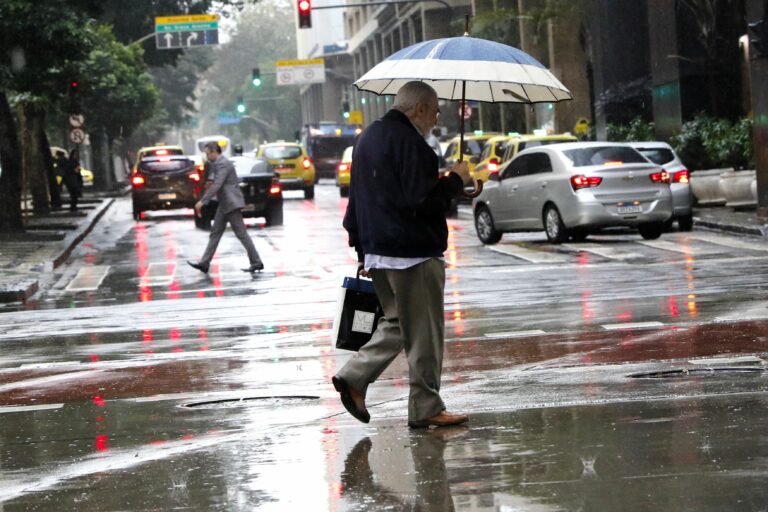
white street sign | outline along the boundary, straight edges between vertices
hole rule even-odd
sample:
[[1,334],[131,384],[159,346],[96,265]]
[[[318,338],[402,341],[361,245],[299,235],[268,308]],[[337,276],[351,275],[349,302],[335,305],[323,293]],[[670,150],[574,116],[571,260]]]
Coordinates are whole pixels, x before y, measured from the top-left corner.
[[81,144],[85,142],[86,136],[85,131],[81,128],[72,128],[70,131],[70,141],[75,144]]
[[292,60],[276,61],[276,67],[277,85],[299,85],[325,82],[325,67],[323,58],[316,59]]
[[69,123],[70,127],[75,128],[80,128],[84,126],[84,116],[80,114],[73,114],[69,116]]

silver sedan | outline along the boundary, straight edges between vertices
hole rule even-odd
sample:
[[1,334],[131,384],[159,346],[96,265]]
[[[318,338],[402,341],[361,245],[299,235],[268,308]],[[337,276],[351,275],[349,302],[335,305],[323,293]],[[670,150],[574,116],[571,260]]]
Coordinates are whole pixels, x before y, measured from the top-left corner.
[[475,225],[478,236],[483,243],[492,244],[498,242],[504,232],[535,231],[545,230],[549,242],[560,243],[570,238],[578,241],[603,228],[618,226],[636,227],[644,239],[656,239],[661,235],[665,222],[672,216],[672,205],[669,172],[650,162],[634,149],[625,144],[594,142],[575,142],[532,148],[522,152],[501,167],[499,174],[486,183],[483,192],[473,202]]

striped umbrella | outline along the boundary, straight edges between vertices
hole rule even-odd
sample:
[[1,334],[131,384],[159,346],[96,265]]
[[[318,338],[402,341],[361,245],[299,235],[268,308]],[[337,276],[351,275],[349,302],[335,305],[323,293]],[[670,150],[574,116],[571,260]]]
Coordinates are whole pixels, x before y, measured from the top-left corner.
[[[369,91],[381,95],[394,95],[405,83],[415,80],[423,81],[433,87],[440,99],[465,101],[470,100],[494,103],[502,102],[515,103],[549,103],[572,99],[572,94],[557,78],[538,61],[519,49],[500,43],[468,36],[468,18],[464,36],[425,41],[400,50],[375,66],[353,84],[360,90]],[[461,147],[463,147],[464,127],[461,122],[460,135]],[[477,194],[482,187],[478,180]]]

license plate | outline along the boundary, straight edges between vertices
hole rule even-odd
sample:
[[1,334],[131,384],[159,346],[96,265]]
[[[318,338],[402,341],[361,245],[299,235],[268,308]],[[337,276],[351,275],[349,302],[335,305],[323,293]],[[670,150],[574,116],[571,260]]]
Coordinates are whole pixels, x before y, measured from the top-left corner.
[[624,206],[620,205],[616,207],[619,214],[642,213],[642,205],[628,205]]
[[159,194],[158,197],[159,200],[172,200],[177,198],[175,197],[177,197],[175,193],[165,193],[163,194]]

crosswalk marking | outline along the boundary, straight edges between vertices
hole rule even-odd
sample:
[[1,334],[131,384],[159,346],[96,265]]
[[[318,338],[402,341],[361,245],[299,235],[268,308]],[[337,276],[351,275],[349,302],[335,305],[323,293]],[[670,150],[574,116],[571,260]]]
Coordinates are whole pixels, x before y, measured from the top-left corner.
[[733,237],[729,237],[708,233],[693,233],[687,236],[695,239],[718,245],[722,245],[728,247],[735,248],[758,251],[768,251],[768,243],[753,242],[749,242]]
[[485,333],[484,336],[488,338],[510,338],[543,335],[547,333],[542,330],[525,330],[523,331],[497,332],[493,333]]
[[528,249],[515,244],[499,244],[501,245],[487,246],[490,250],[515,257],[533,263],[560,263],[567,262],[572,260],[572,256],[566,254],[545,252],[537,250]]
[[141,276],[141,286],[162,286],[171,284],[174,279],[177,267],[177,263],[173,261],[168,261],[166,262],[156,262],[150,263],[143,276]]
[[7,413],[26,412],[48,410],[53,410],[62,408],[64,404],[62,403],[56,403],[54,404],[42,404],[36,405],[14,406],[0,406],[0,414]]
[[608,330],[635,329],[662,327],[665,325],[659,322],[653,321],[649,322],[624,323],[612,324],[605,324],[601,326],[603,329]]
[[636,242],[639,244],[661,250],[680,253],[690,256],[699,256],[715,254],[723,254],[722,250],[698,247],[687,244],[683,244],[662,240],[644,240]]
[[66,290],[69,291],[90,291],[98,289],[105,278],[111,267],[108,265],[106,266],[89,266],[81,268],[73,280],[67,285]]
[[612,247],[605,246],[597,243],[569,243],[562,246],[575,251],[586,252],[608,259],[621,261],[642,258],[641,254],[634,252],[625,252],[619,251]]

